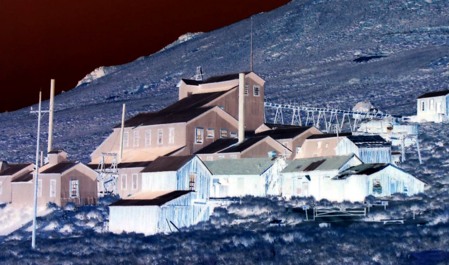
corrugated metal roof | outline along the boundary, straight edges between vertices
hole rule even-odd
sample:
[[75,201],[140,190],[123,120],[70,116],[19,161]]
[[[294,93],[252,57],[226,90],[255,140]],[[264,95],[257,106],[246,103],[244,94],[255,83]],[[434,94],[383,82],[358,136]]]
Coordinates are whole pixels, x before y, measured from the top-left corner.
[[232,138],[222,138],[216,140],[212,143],[208,145],[196,152],[196,154],[212,154],[218,152],[227,148],[232,145],[237,143],[238,141],[238,139]]
[[[191,120],[215,107],[211,106],[210,107],[192,108],[187,111],[185,110],[177,112],[165,112],[163,111],[147,113],[141,113],[125,121],[125,127],[132,127],[149,125],[153,125],[175,123],[186,122]],[[114,127],[117,128],[121,126],[119,125]]]
[[159,113],[163,113],[180,112],[191,109],[196,108],[202,107],[208,103],[214,100],[224,94],[228,92],[229,90],[227,91],[214,92],[208,93],[204,93],[194,94],[184,98],[159,111]]
[[155,160],[149,165],[140,172],[161,172],[172,171],[176,171],[186,164],[186,163],[194,158],[194,155],[190,155],[186,156],[181,156],[159,157]]
[[193,191],[180,190],[176,190],[178,191],[174,191],[168,192],[162,195],[155,198],[147,199],[123,199],[111,204],[111,205],[108,206],[161,206],[168,202],[180,197]]
[[26,167],[32,164],[30,163],[26,163],[28,164],[23,163],[25,164],[7,164],[5,169],[0,172],[0,175],[5,176],[13,175],[15,174]]
[[228,153],[241,152],[245,150],[262,140],[270,136],[252,136],[252,137],[245,139],[242,143],[235,145],[229,147],[219,152],[220,153]]
[[337,170],[341,168],[346,162],[355,155],[345,155],[344,156],[318,157],[297,159],[290,162],[287,167],[282,170],[282,173],[288,173],[299,172],[312,171],[307,168],[314,167],[313,171],[322,171]]
[[388,142],[385,139],[378,135],[350,135],[352,136],[347,136],[348,139],[358,146],[364,146],[368,145],[373,146],[371,145],[382,146],[389,146],[392,144]]
[[[153,161],[141,161],[139,162],[131,162],[121,163],[117,164],[117,168],[129,168],[144,167],[148,166]],[[94,170],[98,169],[99,164],[88,164],[87,166]],[[112,165],[110,164],[104,164],[104,167],[108,168]]]
[[337,176],[333,179],[344,179],[351,176],[352,175],[370,175],[384,169],[385,168],[389,166],[389,164],[385,163],[373,163],[371,164],[363,164],[349,168],[342,172]]
[[443,91],[438,91],[430,92],[423,94],[418,97],[418,99],[423,98],[435,97],[448,95],[449,94],[449,90],[441,90]]
[[[186,84],[191,85],[198,85],[210,83],[214,83],[228,81],[232,80],[239,79],[239,73],[230,73],[232,74],[227,74],[218,76],[214,76],[209,78],[205,80],[197,81],[199,80],[182,79]],[[246,74],[251,73],[249,72],[244,72],[246,76]]]
[[290,127],[287,127],[277,128],[270,130],[264,131],[256,134],[256,136],[263,136],[263,135],[272,137],[274,139],[290,139],[302,134],[311,128],[313,128],[310,126],[294,126]]
[[352,135],[352,133],[339,133],[341,134],[336,135],[338,134],[317,134],[309,136],[307,139],[316,139],[329,138],[333,138],[338,136],[339,137],[346,137]]
[[28,171],[23,174],[13,179],[11,182],[17,183],[18,182],[27,182],[33,179],[33,175],[32,172],[34,171]]
[[61,162],[41,172],[42,173],[54,174],[58,174],[62,173],[78,164],[80,162]]
[[213,175],[260,175],[268,169],[274,164],[275,160],[267,157],[268,158],[252,158],[230,159],[224,159],[213,161],[204,161],[204,163]]

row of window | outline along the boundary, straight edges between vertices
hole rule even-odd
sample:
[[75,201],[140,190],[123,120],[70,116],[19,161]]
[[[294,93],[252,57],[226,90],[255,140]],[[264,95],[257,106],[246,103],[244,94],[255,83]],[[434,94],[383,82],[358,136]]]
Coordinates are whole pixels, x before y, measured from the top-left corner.
[[[428,104],[425,103],[427,102],[424,100],[421,101],[421,111],[436,111],[440,113],[444,113],[442,102],[439,101],[435,103],[434,99],[430,99],[429,101],[428,99]],[[426,108],[426,105],[429,105],[427,106],[427,110]]]
[[[253,96],[259,97],[260,95],[260,86],[258,85],[253,85]],[[244,90],[244,94],[247,95],[249,94],[249,85],[247,84],[245,84]]]
[[[152,130],[148,128],[145,132],[144,146],[146,147],[150,147],[153,143],[152,142]],[[138,130],[134,130],[133,133],[132,143],[132,147],[139,147],[140,145],[140,131]],[[163,145],[164,143],[164,130],[163,128],[159,128],[156,132],[157,133],[156,144],[159,145]],[[172,128],[168,128],[168,144],[174,144],[175,142],[175,128],[171,127]],[[126,147],[130,147],[130,131],[125,131],[123,137],[123,146]]]
[[[70,180],[69,185],[69,194],[70,198],[75,198],[79,197],[79,180]],[[56,182],[55,178],[50,180],[49,193],[49,197],[51,198],[55,198],[56,196]],[[38,197],[42,197],[43,193],[42,189],[43,185],[42,183],[42,179],[38,179],[38,188],[37,195]]]
[[[202,144],[204,143],[205,135],[205,129],[201,127],[196,127],[195,130],[195,136],[194,140],[195,144]],[[209,139],[214,139],[215,137],[215,129],[211,128],[207,128],[209,129],[206,129],[206,138]],[[220,129],[220,138],[228,138],[228,130],[226,129]],[[229,135],[229,137],[233,138],[237,138],[237,133],[235,132],[230,132]]]
[[[132,179],[131,188],[133,190],[137,190],[138,184],[138,175],[137,173],[133,173],[132,175]],[[122,190],[126,190],[127,188],[127,176],[126,174],[122,174],[121,177],[121,188]]]

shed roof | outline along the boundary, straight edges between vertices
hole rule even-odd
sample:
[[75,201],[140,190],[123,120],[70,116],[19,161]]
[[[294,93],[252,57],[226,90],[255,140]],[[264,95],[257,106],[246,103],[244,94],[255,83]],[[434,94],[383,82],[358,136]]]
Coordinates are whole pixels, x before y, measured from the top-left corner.
[[391,143],[387,142],[385,139],[378,135],[351,135],[346,137],[356,145],[360,147],[361,146],[391,146]]
[[422,98],[437,97],[441,96],[445,96],[449,94],[449,90],[440,90],[442,91],[438,91],[430,92],[426,93],[419,96],[418,95],[418,99]]
[[282,173],[306,172],[311,171],[321,171],[338,170],[350,160],[354,155],[353,154],[349,155],[338,156],[322,157],[316,157],[299,159],[293,160],[289,163],[287,167],[282,170]]
[[232,145],[237,143],[238,141],[238,139],[232,138],[221,138],[216,140],[212,143],[197,151],[196,154],[210,154],[218,152],[227,148]]
[[182,99],[178,101],[159,111],[159,113],[164,113],[179,112],[196,108],[202,107],[226,93],[229,91],[220,91],[218,92],[203,93],[193,94]]
[[41,172],[39,173],[50,174],[60,174],[75,166],[76,165],[80,163],[78,162],[62,162],[48,168]]
[[176,171],[186,164],[186,163],[194,158],[194,155],[189,155],[187,156],[170,156],[166,157],[166,156],[159,157],[140,172],[157,172]]
[[[176,123],[187,122],[210,110],[215,107],[211,106],[209,107],[193,108],[186,111],[184,110],[175,112],[173,111],[161,111],[157,112],[141,113],[125,121],[124,127],[135,127],[139,126],[163,124]],[[115,128],[120,127],[120,125],[116,125]]]
[[161,206],[168,202],[180,197],[193,191],[185,190],[177,190],[175,191],[171,191],[163,194],[156,197],[149,195],[147,199],[145,199],[145,196],[140,196],[140,199],[122,199],[108,206]]
[[272,137],[274,139],[290,139],[302,134],[311,128],[313,128],[310,126],[294,126],[290,127],[285,127],[277,128],[270,130],[265,131],[255,134],[258,136],[263,136],[263,135]]
[[3,170],[0,173],[1,176],[6,176],[13,175],[25,168],[32,164],[30,163],[23,163],[21,164],[7,164],[7,167]]
[[33,175],[32,172],[34,171],[28,171],[24,173],[13,179],[11,182],[27,182],[33,179]]
[[260,175],[268,169],[275,163],[275,159],[268,158],[251,158],[229,159],[224,159],[213,161],[204,161],[204,163],[213,175]]
[[219,152],[220,153],[225,153],[242,152],[255,144],[269,136],[265,136],[263,135],[261,136],[253,136],[249,138],[246,138],[242,143],[231,146]]
[[384,169],[385,168],[389,166],[389,164],[385,163],[374,163],[370,164],[363,164],[349,168],[337,175],[334,179],[344,179],[349,177],[352,175],[370,175]]
[[[149,165],[153,161],[140,161],[138,162],[131,162],[119,163],[117,164],[117,168],[130,168],[145,167]],[[98,169],[99,164],[88,164],[87,166],[94,170]],[[105,167],[110,167],[111,165],[109,162],[108,164],[104,164]]]
[[344,137],[352,135],[352,133],[339,133],[338,135],[336,134],[317,134],[309,136],[307,139],[318,139],[329,138],[333,138],[338,136],[339,137]]

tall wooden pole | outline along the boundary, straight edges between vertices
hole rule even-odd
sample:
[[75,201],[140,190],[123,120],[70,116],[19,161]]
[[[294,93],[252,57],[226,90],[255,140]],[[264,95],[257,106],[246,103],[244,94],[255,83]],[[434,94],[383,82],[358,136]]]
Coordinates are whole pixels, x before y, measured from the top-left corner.
[[49,110],[49,118],[48,137],[48,143],[47,152],[48,154],[51,150],[52,152],[53,136],[53,120],[54,104],[55,84],[55,80],[53,79],[51,79],[50,95]]

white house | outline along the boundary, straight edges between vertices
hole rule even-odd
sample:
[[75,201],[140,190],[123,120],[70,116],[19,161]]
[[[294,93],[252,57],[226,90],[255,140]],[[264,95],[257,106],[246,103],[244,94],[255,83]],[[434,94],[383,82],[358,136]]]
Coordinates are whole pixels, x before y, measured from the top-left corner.
[[208,220],[210,215],[210,208],[204,204],[194,204],[195,192],[187,190],[176,190],[174,191],[152,192],[142,192],[125,199],[120,200],[110,205],[109,206],[110,215],[109,216],[109,231],[114,233],[129,232],[143,233],[147,235],[177,231],[179,228],[191,226],[199,222]]
[[421,95],[417,98],[417,121],[423,121],[442,122],[448,120],[449,110],[449,90],[441,90],[443,91],[438,91],[426,93]]
[[367,195],[372,195],[378,197],[382,197],[389,196],[395,193],[403,193],[409,196],[412,195],[423,192],[426,184],[422,181],[399,168],[391,164],[377,163],[379,164],[364,164],[352,167],[342,172],[331,180],[336,183],[341,183],[338,186],[342,187],[338,195],[339,200],[359,201],[363,201]]
[[362,164],[361,160],[356,155],[352,154],[351,155],[324,157],[317,157],[298,159],[291,161],[286,168],[281,171],[282,179],[282,196],[289,198],[294,196],[305,197],[312,196],[317,200],[324,199],[333,200],[338,198],[337,194],[339,187],[333,185],[332,178],[336,176],[341,172],[351,167]]
[[225,159],[213,161],[205,161],[205,164],[212,174],[212,179],[211,198],[240,197],[249,195],[254,196],[265,196],[269,194],[278,195],[280,190],[279,173],[285,165],[285,160],[281,158],[272,158],[267,157],[263,158],[252,158],[230,159]]

